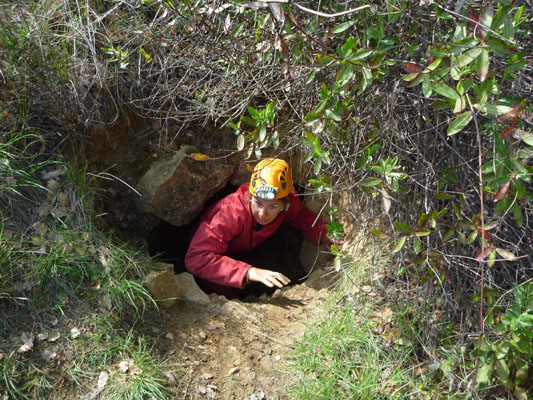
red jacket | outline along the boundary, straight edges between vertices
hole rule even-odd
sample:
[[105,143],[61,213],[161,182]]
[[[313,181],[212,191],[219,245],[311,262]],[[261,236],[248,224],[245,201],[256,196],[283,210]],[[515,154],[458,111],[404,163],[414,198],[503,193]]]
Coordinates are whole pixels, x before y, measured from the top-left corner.
[[222,199],[204,212],[193,236],[185,257],[185,266],[190,273],[201,279],[202,286],[209,290],[232,297],[230,287],[243,289],[246,272],[251,266],[246,263],[232,258],[254,249],[275,233],[283,221],[287,221],[314,242],[318,244],[327,233],[324,222],[313,213],[305,208],[302,202],[296,196],[291,196],[288,211],[282,211],[274,221],[256,230],[257,224],[252,215],[249,199],[249,183],[245,183],[235,192]]

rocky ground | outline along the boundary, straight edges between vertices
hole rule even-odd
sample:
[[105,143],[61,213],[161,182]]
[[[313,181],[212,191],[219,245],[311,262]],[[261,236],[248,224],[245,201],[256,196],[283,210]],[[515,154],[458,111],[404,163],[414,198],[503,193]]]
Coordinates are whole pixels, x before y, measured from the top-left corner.
[[177,399],[237,399],[241,400],[280,399],[289,399],[287,388],[291,381],[291,377],[286,368],[294,341],[302,337],[306,324],[319,312],[321,304],[328,295],[328,281],[323,270],[319,269],[312,273],[305,283],[278,290],[271,296],[251,297],[241,301],[229,301],[219,295],[210,295],[208,303],[202,304],[197,302],[177,303],[163,312],[162,326],[173,346],[169,353],[170,361],[182,365],[185,378],[178,387]]

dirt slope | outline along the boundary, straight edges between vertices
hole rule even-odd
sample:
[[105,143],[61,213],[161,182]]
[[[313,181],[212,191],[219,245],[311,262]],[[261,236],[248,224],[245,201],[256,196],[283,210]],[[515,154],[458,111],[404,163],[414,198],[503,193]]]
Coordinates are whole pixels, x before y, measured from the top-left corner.
[[171,359],[185,368],[185,378],[178,388],[177,399],[237,399],[241,400],[280,399],[289,399],[287,388],[291,378],[286,368],[294,340],[302,337],[306,323],[319,312],[321,303],[327,298],[328,279],[324,276],[324,270],[320,269],[313,273],[305,283],[276,291],[272,297],[249,298],[244,301],[228,301],[223,296],[211,295],[211,303],[207,305],[191,304],[175,306],[163,314],[163,325],[168,337],[172,342]]

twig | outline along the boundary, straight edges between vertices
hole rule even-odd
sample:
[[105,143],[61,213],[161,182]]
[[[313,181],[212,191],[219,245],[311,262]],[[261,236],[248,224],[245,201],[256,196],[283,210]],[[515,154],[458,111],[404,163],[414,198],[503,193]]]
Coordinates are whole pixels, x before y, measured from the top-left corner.
[[[478,147],[478,168],[480,207],[480,216],[482,232],[485,232],[484,219],[484,200],[483,187],[482,164],[481,134],[479,128],[476,114],[473,107],[468,94],[465,94],[469,107],[472,112],[473,117],[476,130],[476,135]],[[485,263],[480,262],[481,269],[480,294],[480,318],[479,322],[480,326],[480,334],[478,344],[478,349],[474,374],[473,383],[474,387],[476,383],[477,373],[479,367],[481,343],[484,333],[484,323],[485,323],[483,315],[484,285],[484,272]],[[482,234],[480,239],[481,245],[481,252],[482,258],[478,261],[483,261],[485,239]]]
[[319,16],[328,18],[332,18],[354,13],[367,8],[371,8],[371,6],[369,5],[365,5],[341,12],[333,14],[330,14],[324,13],[310,9],[293,2],[292,4],[298,8],[306,12]]
[[253,332],[257,334],[261,335],[276,343],[286,346],[292,349],[294,349],[294,345],[291,343],[280,340],[265,334],[250,327],[246,327],[249,329]]

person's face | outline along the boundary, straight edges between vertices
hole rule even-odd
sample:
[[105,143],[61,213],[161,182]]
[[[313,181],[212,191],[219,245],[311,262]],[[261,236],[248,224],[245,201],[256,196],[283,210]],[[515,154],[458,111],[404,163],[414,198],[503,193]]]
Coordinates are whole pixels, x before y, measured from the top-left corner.
[[261,225],[267,225],[275,220],[276,218],[281,212],[284,206],[284,202],[280,199],[268,200],[263,200],[252,196],[251,201],[251,206],[252,214],[256,222]]

